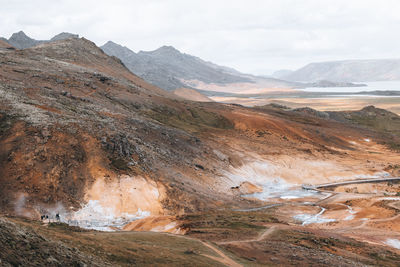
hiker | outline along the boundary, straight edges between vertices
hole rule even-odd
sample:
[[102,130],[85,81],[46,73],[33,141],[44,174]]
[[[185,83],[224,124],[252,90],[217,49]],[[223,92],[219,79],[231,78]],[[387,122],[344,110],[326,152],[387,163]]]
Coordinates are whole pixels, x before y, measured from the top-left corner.
[[59,223],[60,221],[60,216],[58,212],[56,215],[56,219]]

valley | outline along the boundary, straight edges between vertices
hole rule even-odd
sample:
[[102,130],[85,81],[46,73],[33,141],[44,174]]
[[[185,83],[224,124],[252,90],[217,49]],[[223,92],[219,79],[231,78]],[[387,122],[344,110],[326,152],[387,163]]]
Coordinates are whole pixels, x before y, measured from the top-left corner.
[[244,96],[209,96],[210,99],[217,102],[237,104],[247,106],[261,106],[271,104],[276,104],[286,106],[289,108],[296,108],[309,107],[317,110],[326,111],[337,111],[358,110],[363,108],[363,107],[372,105],[400,114],[399,96],[385,96],[363,95],[346,95],[344,94],[332,95],[313,93],[312,96],[308,95],[300,94],[297,96],[292,94],[290,95],[286,94],[256,96],[252,97]]
[[[37,265],[114,266],[149,265],[169,266],[173,265],[218,266],[287,265],[396,266],[400,260],[398,226],[400,184],[396,181],[378,183],[352,184],[316,190],[305,190],[302,186],[361,179],[372,179],[399,176],[400,117],[396,113],[372,106],[343,111],[327,109],[293,108],[272,104],[249,107],[234,104],[185,100],[170,92],[152,85],[133,73],[117,58],[109,56],[86,38],[70,38],[41,44],[25,49],[11,49],[5,43],[0,50],[0,165],[1,200],[0,258],[5,266],[24,265],[30,262]],[[50,217],[41,220],[42,214]]]

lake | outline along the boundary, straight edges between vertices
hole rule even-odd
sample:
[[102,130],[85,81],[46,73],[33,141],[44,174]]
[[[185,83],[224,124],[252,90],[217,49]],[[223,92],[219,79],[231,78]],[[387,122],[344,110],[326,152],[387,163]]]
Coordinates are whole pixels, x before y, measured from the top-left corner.
[[351,93],[367,91],[400,91],[400,81],[379,81],[375,82],[359,82],[363,84],[367,84],[367,86],[363,87],[312,87],[301,89],[300,88],[301,91],[312,92],[325,92],[346,93]]

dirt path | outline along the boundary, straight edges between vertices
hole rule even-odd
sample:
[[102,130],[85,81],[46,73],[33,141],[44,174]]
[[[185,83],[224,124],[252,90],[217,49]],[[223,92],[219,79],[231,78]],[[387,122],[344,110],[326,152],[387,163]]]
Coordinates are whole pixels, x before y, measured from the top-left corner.
[[209,258],[214,260],[231,267],[240,267],[244,266],[236,262],[227,256],[221,251],[213,246],[203,241],[200,241],[203,245],[211,249],[219,255],[221,257],[216,257],[211,255],[205,254],[200,254],[202,255]]
[[400,201],[396,201],[396,202],[389,203],[388,206],[398,210],[400,210],[399,206],[396,205],[400,203]]
[[276,230],[277,226],[272,226],[268,229],[261,235],[255,240],[257,242],[263,240],[273,233]]
[[367,223],[370,222],[385,222],[389,221],[394,220],[400,217],[400,214],[397,214],[397,215],[387,218],[377,219],[373,219],[366,221]]
[[227,266],[234,267],[242,267],[244,266],[240,264],[233,260],[225,254],[222,251],[208,243],[199,239],[193,238],[186,236],[182,235],[178,235],[170,233],[166,233],[167,235],[171,235],[177,237],[188,239],[193,241],[197,241],[201,243],[203,245],[217,253],[220,257],[216,257],[211,255],[205,254],[199,254],[203,256],[204,256],[221,263]]
[[[361,220],[358,221],[361,223],[355,226],[349,226],[347,227],[334,229],[335,232],[339,233],[343,233],[343,234],[351,232],[355,230],[364,229],[373,230],[373,228],[369,228],[367,225],[370,223],[379,222],[386,222],[394,220],[400,218],[400,213],[388,218]],[[400,201],[396,201],[388,204],[386,205],[397,210],[400,210],[400,209],[397,205]],[[334,196],[338,198],[342,196],[344,196],[348,193],[336,193],[336,194],[329,197],[330,199]],[[382,201],[382,198],[376,198],[370,204],[371,206],[377,202]],[[335,203],[339,205],[344,205],[348,207],[351,207],[342,203]]]
[[236,209],[233,211],[239,211],[243,212],[256,211],[268,209],[275,207],[277,207],[285,205],[287,203],[277,203],[275,204],[271,204],[264,206],[252,208],[244,209]]
[[241,240],[227,241],[223,242],[219,242],[217,243],[223,245],[226,244],[243,243],[254,242],[258,242],[266,238],[275,231],[278,226],[274,225],[275,226],[272,226],[267,229],[260,235],[255,239]]

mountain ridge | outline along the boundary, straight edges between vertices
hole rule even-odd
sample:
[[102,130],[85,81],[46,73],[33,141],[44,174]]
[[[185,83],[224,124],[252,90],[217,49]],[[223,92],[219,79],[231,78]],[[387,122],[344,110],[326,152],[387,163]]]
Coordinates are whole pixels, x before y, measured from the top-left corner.
[[[153,85],[168,91],[172,91],[181,88],[207,90],[212,88],[212,91],[219,91],[231,93],[238,93],[252,91],[261,91],[278,90],[284,88],[293,88],[298,84],[268,77],[261,77],[248,74],[242,73],[232,68],[218,65],[214,63],[189,54],[183,53],[172,46],[164,45],[153,51],[140,51],[136,53],[126,47],[109,40],[100,48],[109,55],[119,58],[129,70]],[[48,40],[36,40],[26,35],[23,31],[16,32],[8,39],[0,37],[0,39],[18,49],[26,49],[50,42],[73,38],[79,38],[80,35],[63,32],[55,36]]]
[[20,32],[13,33],[9,39],[3,38],[5,37],[0,37],[0,40],[4,41],[8,43],[18,49],[24,49],[36,46],[44,43],[56,41],[63,40],[71,38],[79,38],[79,35],[65,32],[60,33],[56,35],[49,40],[36,40],[26,35],[24,31],[18,31]]
[[164,46],[152,51],[140,51],[136,53],[126,47],[109,40],[106,44],[100,47],[108,54],[120,58],[131,71],[152,83],[166,90],[173,90],[184,87],[191,87],[182,80],[199,80],[208,83],[222,83],[220,84],[239,82],[253,82],[247,77],[238,75],[232,70],[227,67],[222,67],[194,56],[184,53],[171,46]]

